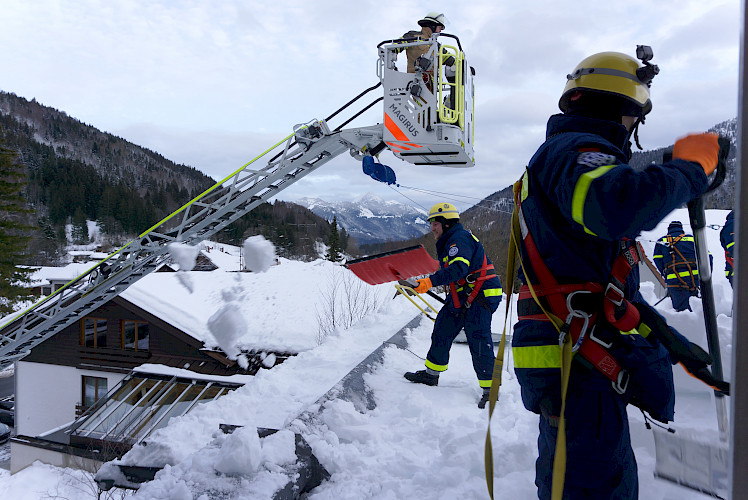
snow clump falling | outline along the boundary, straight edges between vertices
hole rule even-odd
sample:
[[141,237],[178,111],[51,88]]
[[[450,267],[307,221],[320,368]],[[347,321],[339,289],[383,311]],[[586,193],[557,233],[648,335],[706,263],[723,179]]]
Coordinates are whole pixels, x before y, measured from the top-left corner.
[[224,305],[208,319],[207,324],[208,328],[213,335],[219,346],[229,359],[236,360],[241,367],[246,370],[248,366],[248,362],[237,345],[237,341],[247,332],[248,328],[246,321],[237,309],[237,304],[233,303],[228,303]]
[[199,251],[199,247],[194,246],[181,242],[173,242],[168,245],[169,252],[175,261],[179,266],[179,271],[190,271],[195,267],[196,261]]
[[245,268],[253,272],[264,272],[277,262],[277,258],[274,245],[268,241],[261,235],[248,237],[243,243],[244,257],[244,262]]

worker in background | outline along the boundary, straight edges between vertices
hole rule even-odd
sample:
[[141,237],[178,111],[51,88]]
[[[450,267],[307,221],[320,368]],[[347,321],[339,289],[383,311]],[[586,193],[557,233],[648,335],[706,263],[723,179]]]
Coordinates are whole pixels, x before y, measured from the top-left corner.
[[[418,21],[419,26],[421,26],[421,31],[410,31],[402,35],[403,39],[416,39],[413,41],[428,41],[434,33],[439,33],[445,28],[446,20],[444,14],[435,12],[429,12],[424,18]],[[418,57],[426,54],[430,47],[427,45],[419,45],[405,48],[407,60],[407,73],[415,73],[415,61]]]
[[462,226],[457,209],[449,203],[438,203],[431,208],[428,217],[434,237],[440,269],[426,278],[417,280],[416,293],[425,293],[433,287],[446,286],[448,290],[446,302],[437,315],[424,370],[405,373],[404,377],[411,382],[437,386],[440,374],[447,370],[451,346],[457,335],[464,328],[472,359],[474,369],[483,393],[477,407],[484,408],[491,388],[493,364],[495,359],[491,330],[492,316],[502,299],[502,287],[499,279],[479,240]]
[[731,210],[726,217],[725,225],[720,232],[720,242],[725,252],[725,274],[732,287],[733,285],[732,280],[734,272],[733,262],[734,254],[734,210]]
[[[673,308],[677,311],[691,311],[689,300],[691,296],[698,296],[700,286],[697,263],[695,243],[693,235],[685,233],[681,222],[676,220],[670,223],[668,227],[668,233],[657,241],[654,251],[654,262],[662,277],[666,280],[667,290],[672,302]],[[709,253],[711,267],[713,261],[711,253]]]
[[[674,418],[674,390],[671,363],[679,361],[703,378],[711,361],[708,354],[668,327],[661,316],[644,302],[638,291],[638,245],[633,240],[642,231],[651,230],[672,210],[705,193],[708,175],[716,169],[719,148],[716,134],[694,134],[676,141],[672,160],[636,171],[629,166],[632,136],[638,145],[638,128],[652,108],[648,87],[659,69],[649,62],[653,54],[650,47],[638,46],[637,60],[623,53],[605,52],[586,57],[568,76],[559,104],[562,113],[549,117],[546,139],[532,158],[522,179],[515,186],[516,229],[522,266],[519,273],[522,284],[512,342],[514,363],[524,407],[540,416],[536,481],[539,499],[638,499],[637,467],[630,439],[626,405],[632,403],[664,423]],[[564,431],[565,441],[556,438]]]

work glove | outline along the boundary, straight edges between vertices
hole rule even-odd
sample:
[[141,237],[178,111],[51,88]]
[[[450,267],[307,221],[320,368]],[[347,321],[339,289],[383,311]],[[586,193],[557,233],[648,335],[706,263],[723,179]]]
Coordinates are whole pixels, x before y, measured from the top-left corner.
[[681,159],[693,162],[699,163],[707,176],[714,172],[717,166],[720,149],[718,142],[718,135],[714,133],[703,133],[699,134],[692,134],[679,139],[675,143],[673,150],[673,158]]
[[432,288],[432,284],[430,278],[426,276],[426,278],[416,280],[418,284],[414,289],[416,293],[422,294],[428,292]]
[[691,342],[675,330],[668,326],[664,318],[652,307],[644,303],[634,303],[635,307],[639,310],[641,322],[638,328],[641,333],[644,329],[643,324],[651,330],[647,340],[654,341],[649,337],[654,336],[669,352],[673,364],[680,363],[689,374],[707,384],[715,390],[729,396],[729,383],[715,378],[707,367],[713,363],[713,358],[699,346]]

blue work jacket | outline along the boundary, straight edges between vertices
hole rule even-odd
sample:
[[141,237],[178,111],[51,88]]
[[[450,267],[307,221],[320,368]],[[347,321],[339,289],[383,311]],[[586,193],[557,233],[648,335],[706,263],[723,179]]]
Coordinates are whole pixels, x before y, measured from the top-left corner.
[[[436,242],[436,248],[440,269],[434,273],[430,277],[433,286],[441,286],[456,283],[470,274],[480,270],[485,262],[491,264],[480,241],[459,223],[457,223],[446,231]],[[494,276],[484,281],[475,300],[486,300],[489,306],[500,302],[503,294],[501,283],[497,275],[491,271],[487,271]],[[461,305],[472,290],[474,285],[469,284],[464,287],[456,285]],[[454,306],[451,294],[448,294],[447,303],[453,308]]]
[[[526,170],[521,194],[524,219],[544,262],[559,284],[596,282],[604,286],[609,282],[612,266],[624,238],[634,239],[642,231],[652,229],[671,211],[703,193],[708,185],[707,177],[699,164],[679,159],[652,165],[638,171],[629,166],[630,148],[628,132],[623,125],[608,121],[569,115],[553,115],[548,122],[546,141],[533,156]],[[522,389],[523,403],[530,410],[540,414],[540,400],[549,393],[558,393],[560,358],[557,331],[549,321],[520,320],[515,327],[512,341],[515,367]],[[647,365],[651,360],[638,358],[641,351],[630,347],[652,347],[637,335],[620,335],[629,347],[615,354],[622,365],[631,371],[632,364]],[[626,280],[625,297],[633,301],[644,301],[638,293],[639,275],[632,271]],[[538,285],[539,281],[533,272],[523,243],[520,249],[531,283]],[[661,391],[667,391],[667,371],[672,385],[672,372],[668,363],[658,366],[665,384]],[[667,358],[667,352],[660,348],[658,352],[645,354]],[[662,412],[672,413],[672,397],[669,409]],[[609,383],[600,373],[601,383]],[[521,270],[520,280],[527,282]]]

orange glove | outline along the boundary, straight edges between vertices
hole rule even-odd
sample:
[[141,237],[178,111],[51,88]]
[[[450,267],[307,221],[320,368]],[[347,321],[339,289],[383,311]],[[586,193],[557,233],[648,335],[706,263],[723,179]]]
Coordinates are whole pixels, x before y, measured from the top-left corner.
[[716,168],[718,161],[718,156],[720,149],[718,142],[718,135],[714,133],[702,133],[689,135],[679,139],[675,143],[673,150],[673,158],[677,158],[693,162],[699,163],[708,177]]
[[417,280],[418,284],[418,286],[414,288],[414,292],[421,294],[421,293],[425,293],[432,288],[432,284],[430,279],[431,278],[427,277],[426,278]]

